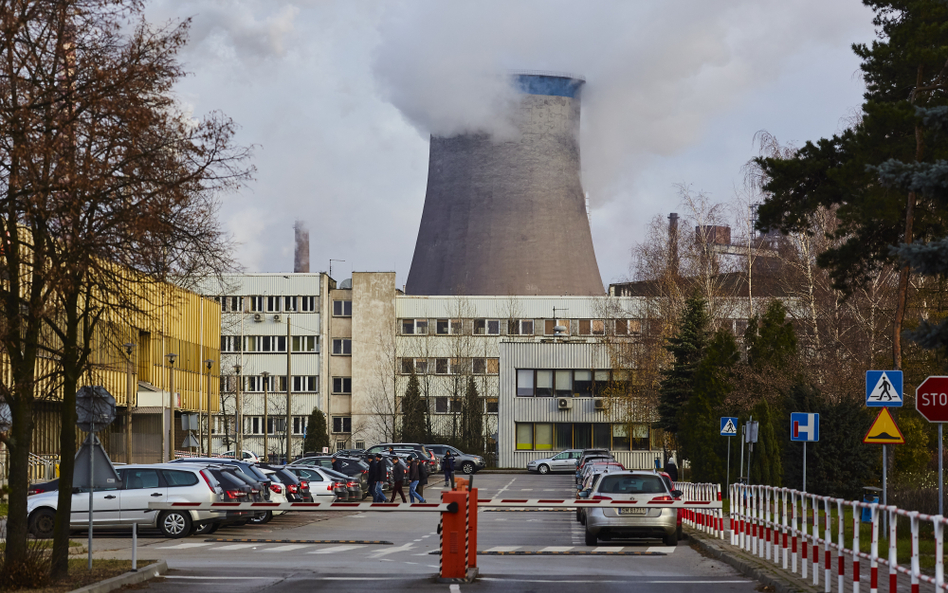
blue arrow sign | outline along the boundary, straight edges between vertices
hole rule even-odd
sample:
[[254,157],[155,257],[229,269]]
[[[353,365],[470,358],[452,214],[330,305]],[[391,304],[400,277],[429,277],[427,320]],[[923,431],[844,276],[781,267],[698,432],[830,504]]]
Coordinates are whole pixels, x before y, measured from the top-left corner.
[[720,436],[737,436],[738,418],[736,417],[720,417]]
[[791,413],[791,424],[790,441],[815,442],[819,441],[819,414],[813,413]]
[[871,370],[866,372],[866,407],[903,407],[903,372],[896,370]]

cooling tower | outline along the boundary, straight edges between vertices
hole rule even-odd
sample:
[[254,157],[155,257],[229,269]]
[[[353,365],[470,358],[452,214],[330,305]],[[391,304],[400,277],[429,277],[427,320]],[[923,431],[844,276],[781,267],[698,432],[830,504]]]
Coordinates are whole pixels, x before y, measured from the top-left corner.
[[579,130],[581,79],[563,76],[523,74],[512,77],[520,98],[513,120],[518,133],[513,140],[499,141],[484,133],[431,138],[426,201],[405,291],[411,295],[603,295],[603,287],[593,247],[580,176]]

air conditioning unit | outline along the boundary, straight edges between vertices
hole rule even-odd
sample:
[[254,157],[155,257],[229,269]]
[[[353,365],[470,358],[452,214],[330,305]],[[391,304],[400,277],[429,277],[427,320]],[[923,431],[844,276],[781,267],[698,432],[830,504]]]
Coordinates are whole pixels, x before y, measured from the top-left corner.
[[273,321],[276,322],[280,322],[281,320],[281,316],[280,314],[277,314],[273,315]]
[[560,410],[568,410],[572,408],[572,398],[562,397],[557,399],[557,408]]
[[595,398],[594,401],[594,409],[597,410],[605,410],[606,408],[606,400],[602,398]]
[[254,313],[253,316],[253,320],[256,322],[262,322],[263,320],[263,315],[260,313]]

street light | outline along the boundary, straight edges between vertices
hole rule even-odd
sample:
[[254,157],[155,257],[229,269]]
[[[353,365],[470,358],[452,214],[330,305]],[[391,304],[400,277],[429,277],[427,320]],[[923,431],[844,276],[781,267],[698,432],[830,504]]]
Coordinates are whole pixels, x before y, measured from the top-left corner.
[[[206,451],[208,456],[210,456],[212,451],[211,438],[212,433],[210,408],[211,398],[211,372],[215,361],[212,359],[206,359],[204,362],[207,369],[207,425],[208,429],[207,434],[207,447]],[[200,420],[200,415],[199,418],[200,441],[203,446],[203,428],[204,424]]]
[[241,365],[238,364],[234,366],[236,379],[235,413],[236,417],[235,438],[236,442],[235,459],[243,460],[242,451],[242,425],[241,402]]
[[269,462],[268,435],[269,431],[268,422],[268,378],[270,374],[268,371],[262,371],[261,376],[263,377],[264,397],[264,421],[263,425],[264,435],[264,443],[263,447],[264,451],[264,458],[266,462]]
[[174,377],[173,366],[178,355],[174,353],[169,353],[165,355],[169,362],[169,390],[170,426],[168,429],[168,435],[169,443],[167,448],[168,458],[164,458],[165,451],[163,449],[163,461],[168,461],[174,457],[175,433],[174,425],[175,417],[175,411],[176,403],[174,397]]
[[132,461],[131,453],[132,445],[132,416],[133,394],[132,354],[136,344],[129,342],[122,345],[127,357],[127,375],[126,428],[126,441],[125,445],[126,453],[126,463],[131,465]]

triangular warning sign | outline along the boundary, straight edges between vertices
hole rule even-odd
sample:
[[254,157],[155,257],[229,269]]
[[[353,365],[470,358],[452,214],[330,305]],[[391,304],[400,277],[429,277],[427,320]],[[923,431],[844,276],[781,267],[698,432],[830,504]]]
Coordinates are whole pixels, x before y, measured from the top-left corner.
[[867,403],[878,402],[888,402],[897,403],[901,406],[902,400],[902,395],[901,391],[896,389],[886,372],[882,372],[879,377],[875,385],[867,396]]
[[728,419],[727,422],[721,431],[722,433],[727,434],[737,434],[737,429],[732,420]]
[[862,441],[867,444],[904,444],[905,440],[903,435],[886,407],[882,409]]

